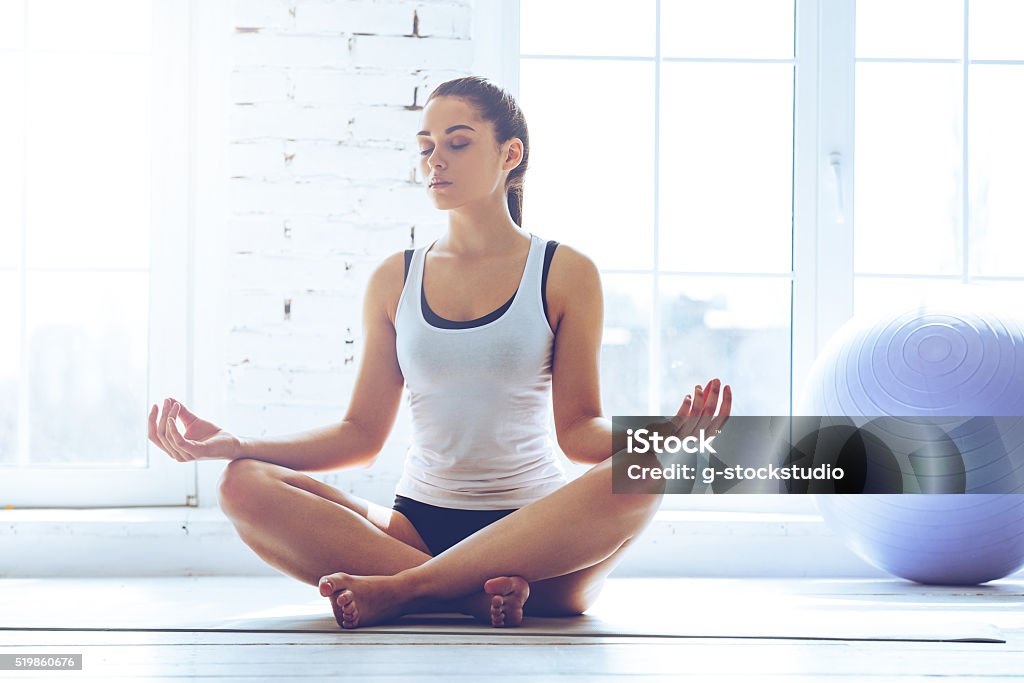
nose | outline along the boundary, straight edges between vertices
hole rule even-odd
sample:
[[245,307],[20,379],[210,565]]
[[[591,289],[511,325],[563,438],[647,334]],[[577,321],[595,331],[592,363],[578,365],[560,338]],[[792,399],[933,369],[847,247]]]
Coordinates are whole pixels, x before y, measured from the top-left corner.
[[426,158],[428,168],[436,168],[440,169],[444,166],[441,162],[438,152],[440,145],[434,147],[434,150]]

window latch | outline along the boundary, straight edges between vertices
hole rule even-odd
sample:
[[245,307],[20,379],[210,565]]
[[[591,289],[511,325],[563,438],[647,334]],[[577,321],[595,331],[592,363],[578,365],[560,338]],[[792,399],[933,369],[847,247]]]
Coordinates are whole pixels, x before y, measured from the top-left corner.
[[829,156],[829,163],[833,173],[835,184],[835,192],[836,212],[837,214],[836,223],[845,223],[845,206],[843,190],[842,173],[842,158],[840,152],[832,152]]

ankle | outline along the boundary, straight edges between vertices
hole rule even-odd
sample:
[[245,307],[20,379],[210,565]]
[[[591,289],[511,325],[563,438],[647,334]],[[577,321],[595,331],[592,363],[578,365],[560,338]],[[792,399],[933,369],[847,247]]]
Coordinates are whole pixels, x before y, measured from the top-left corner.
[[442,596],[433,584],[417,566],[396,573],[395,578],[402,582],[402,590],[408,597],[421,601],[427,601],[440,602],[449,600],[448,596]]

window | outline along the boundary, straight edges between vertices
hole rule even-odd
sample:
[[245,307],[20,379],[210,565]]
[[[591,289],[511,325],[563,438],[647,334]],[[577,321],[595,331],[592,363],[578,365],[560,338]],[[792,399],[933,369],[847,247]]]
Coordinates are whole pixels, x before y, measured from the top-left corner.
[[25,0],[0,3],[0,85],[5,97],[0,113],[0,146],[9,153],[0,169],[0,244],[0,301],[6,318],[0,330],[0,504],[22,507],[185,504],[194,487],[195,472],[166,457],[155,457],[145,431],[145,413],[154,400],[151,388],[178,387],[185,376],[187,191],[187,5],[169,1],[107,0],[84,3],[69,0]]
[[[523,218],[549,237],[582,247],[601,268],[605,292],[602,392],[606,414],[672,414],[695,383],[718,375],[736,387],[734,415],[790,414],[818,349],[856,311],[970,288],[1010,302],[1024,293],[1021,171],[1013,160],[1024,151],[1024,138],[1015,122],[1024,118],[1024,9],[1010,0],[714,0],[650,0],[630,3],[520,0],[518,71],[512,79],[530,125],[532,148]],[[715,501],[675,495],[665,507],[816,511],[812,498],[805,496],[733,495]]]
[[[895,299],[912,304],[935,296],[944,299],[979,297],[1018,307],[1024,294],[1024,193],[1024,172],[1017,161],[1024,152],[1024,44],[1018,39],[1024,29],[1024,5],[1006,0],[945,0],[941,2],[858,0],[856,24],[856,159],[854,308],[858,312],[878,307],[883,301]],[[911,30],[925,11],[934,30],[924,34]]]

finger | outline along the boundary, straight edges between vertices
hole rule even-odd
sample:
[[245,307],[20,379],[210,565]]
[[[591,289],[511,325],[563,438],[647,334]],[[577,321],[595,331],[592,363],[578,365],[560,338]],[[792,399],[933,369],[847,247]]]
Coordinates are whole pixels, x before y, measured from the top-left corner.
[[709,389],[706,393],[706,398],[698,424],[698,429],[702,429],[708,430],[714,418],[718,404],[720,385],[719,380],[713,379],[708,385]]
[[688,393],[684,398],[680,405],[679,409],[677,411],[676,416],[682,415],[686,414],[684,412],[688,401],[691,397]]
[[158,416],[160,411],[155,403],[150,410],[148,421],[148,439],[171,457],[177,459],[174,453],[169,451],[159,434],[159,420]]
[[187,430],[191,425],[197,416],[192,413],[182,403],[175,401],[179,408],[180,413],[179,418]]
[[182,404],[172,398],[172,408],[170,416],[172,419],[171,426],[175,431],[177,427],[177,421],[180,420],[185,426],[187,432],[187,424],[181,414],[184,408]]
[[670,420],[673,426],[673,428],[677,433],[681,429],[689,412],[692,402],[692,398],[689,394],[684,397],[684,399],[678,411]]
[[156,437],[161,448],[177,461],[180,457],[169,443],[166,435],[167,415],[169,407],[169,399],[165,398],[163,402],[162,407],[156,419],[155,429]]
[[731,414],[732,396],[731,387],[727,384],[723,390],[722,406],[719,415],[723,419],[720,428],[723,427],[728,420]]
[[731,413],[732,395],[730,385],[725,385],[722,390],[722,400],[721,407],[715,419],[712,424],[712,428],[717,431],[721,430],[725,425],[728,420]]
[[704,406],[703,415],[714,415],[717,407],[720,389],[721,387],[719,380],[713,379],[708,385],[706,393],[707,399]]
[[188,443],[178,430],[177,419],[180,408],[178,403],[172,400],[172,407],[168,419],[167,431],[168,441],[180,457],[182,461],[189,461],[194,460],[194,457],[187,448],[182,448]]
[[675,415],[669,418],[669,421],[677,430],[682,421],[688,413],[690,404],[692,403],[692,398],[688,393],[684,398],[680,406]]
[[696,426],[700,416],[700,412],[703,402],[702,389],[698,384],[695,388],[691,405],[686,418],[683,420],[679,431],[686,435],[694,434],[694,427]]
[[159,432],[166,448],[177,461],[182,462],[187,460],[187,456],[175,446],[171,436],[171,432],[174,428],[173,420],[174,402],[170,399],[166,399],[167,405],[162,422],[159,426]]
[[169,427],[169,432],[171,441],[177,451],[187,460],[192,460],[196,459],[196,455],[194,451],[195,442],[185,439],[179,432],[177,426],[173,421],[176,416],[179,409],[175,407],[172,417],[172,421]]
[[695,388],[694,394],[693,407],[691,411],[691,415],[699,416],[702,413],[704,404],[706,400],[707,396],[704,388],[698,385]]

